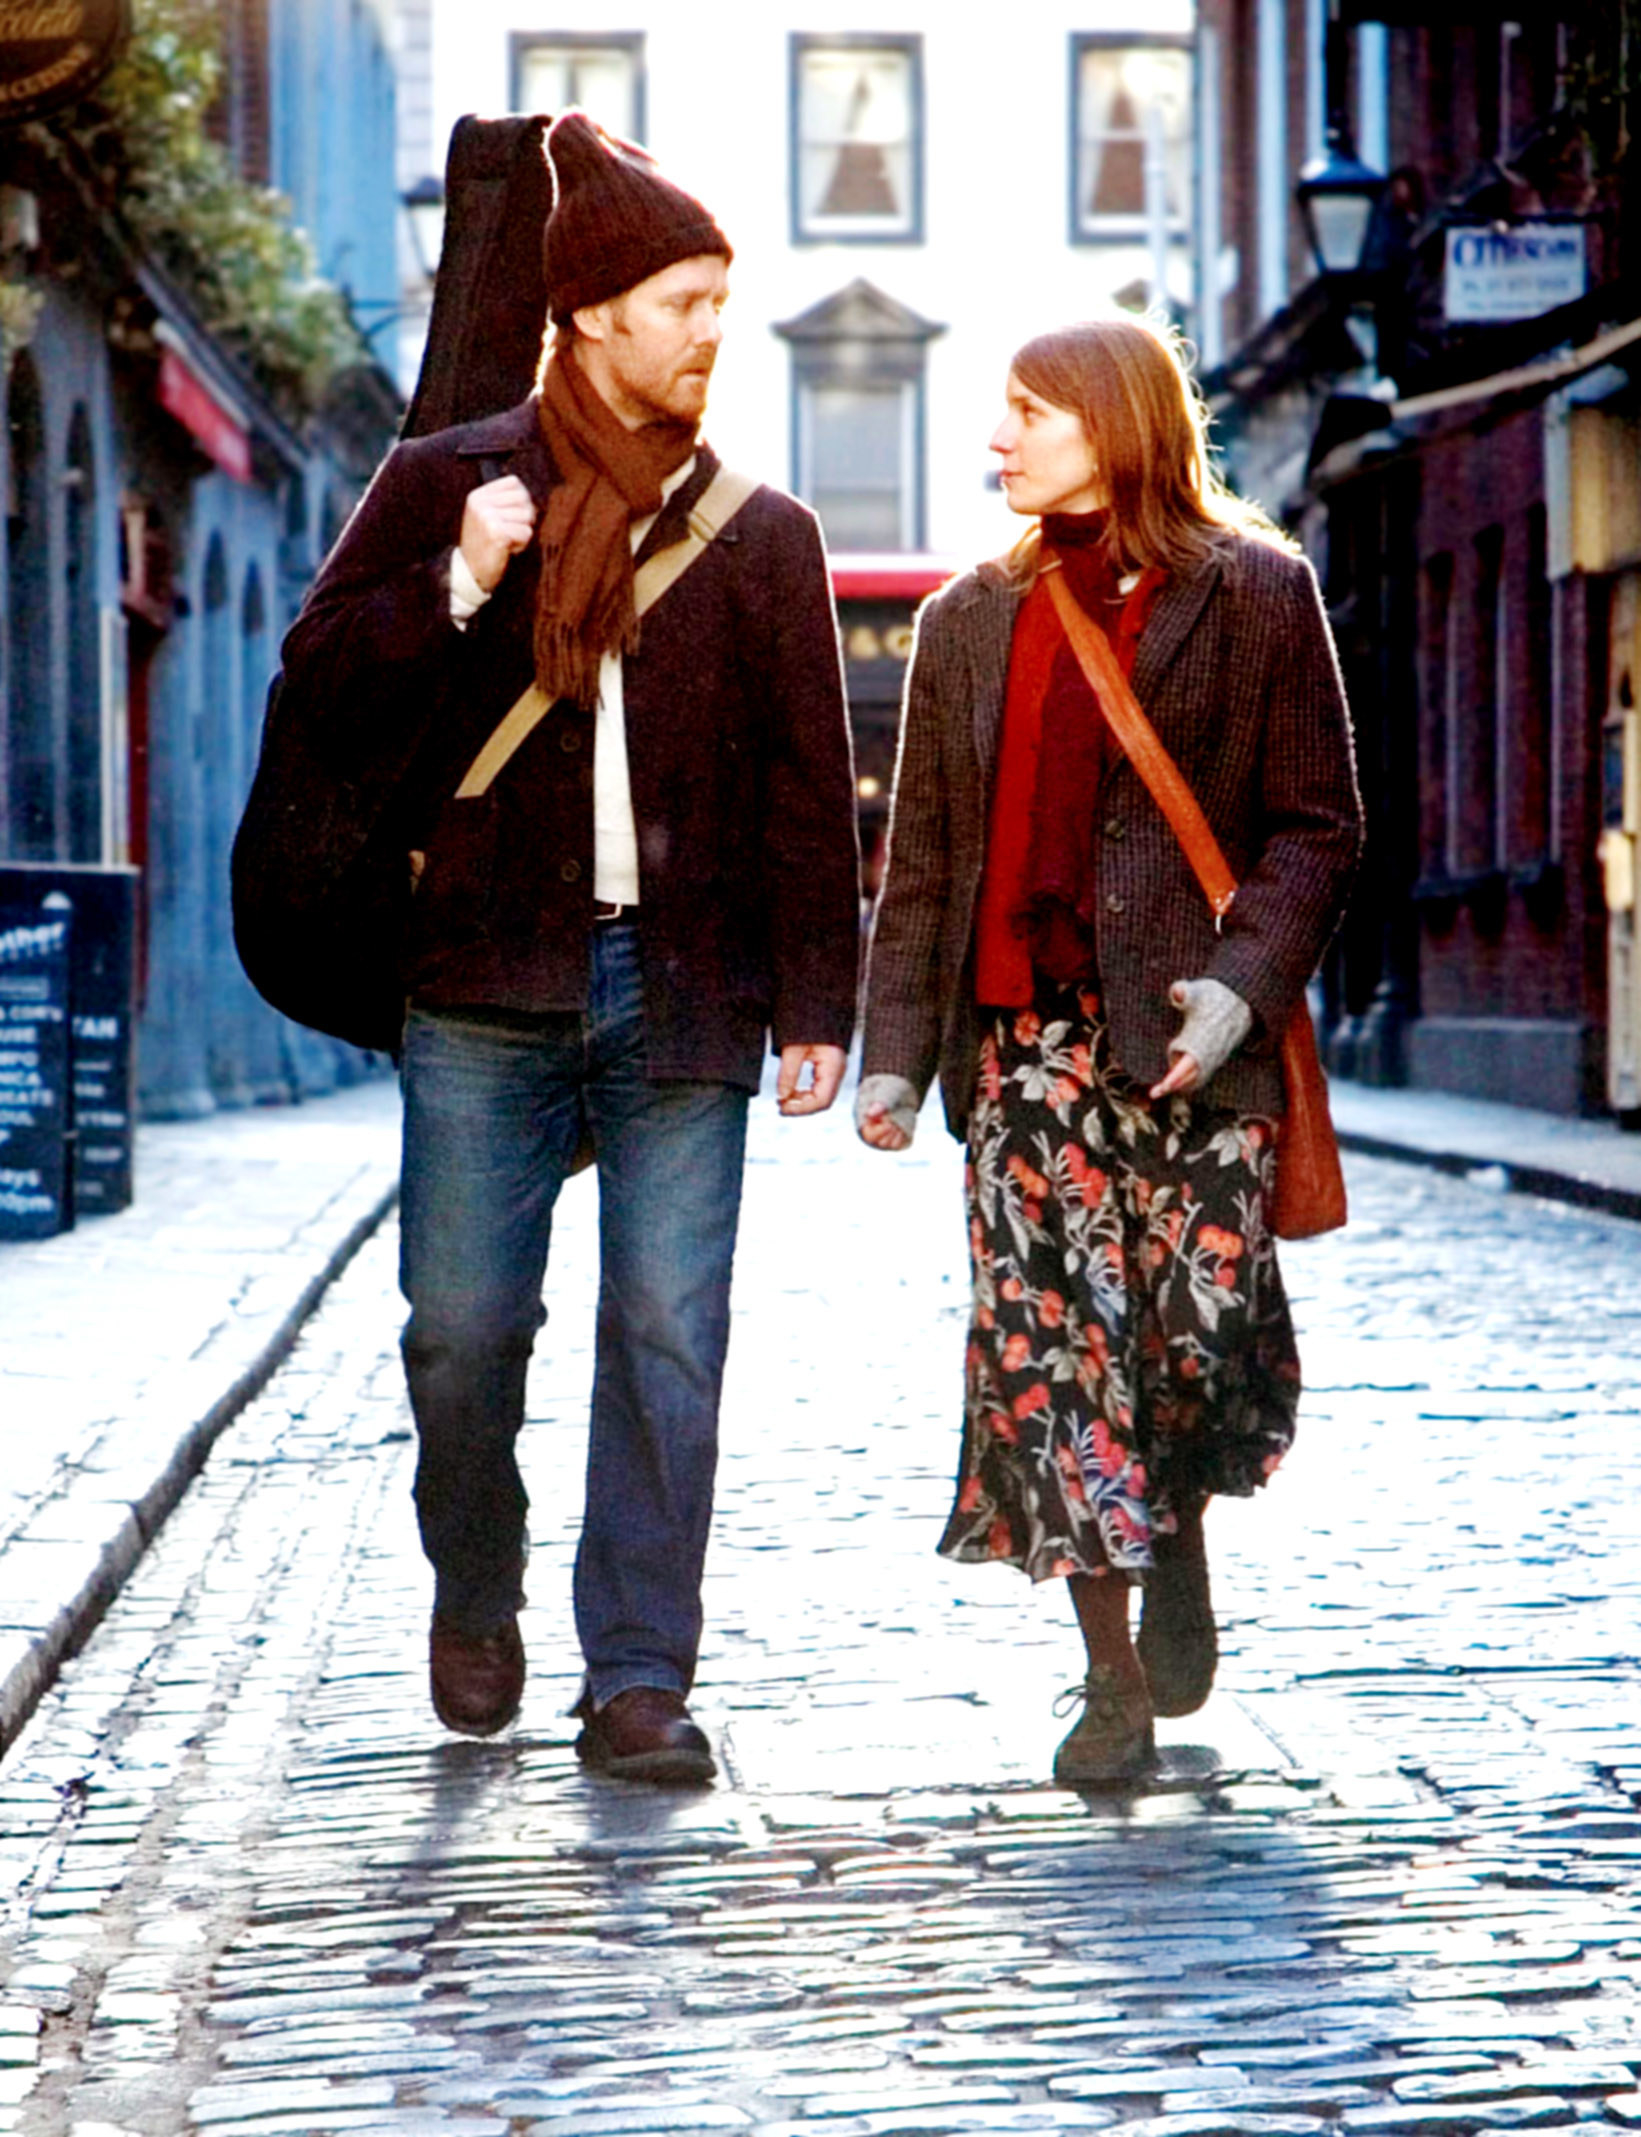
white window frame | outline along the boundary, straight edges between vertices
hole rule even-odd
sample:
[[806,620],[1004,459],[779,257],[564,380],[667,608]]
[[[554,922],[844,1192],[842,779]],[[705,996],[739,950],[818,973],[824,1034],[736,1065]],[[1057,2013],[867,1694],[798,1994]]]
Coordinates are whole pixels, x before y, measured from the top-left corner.
[[840,371],[837,375],[800,377],[794,383],[794,441],[797,493],[821,511],[815,485],[814,396],[830,388],[899,394],[900,406],[898,481],[899,552],[914,552],[922,546],[922,494],[921,441],[923,433],[922,383],[916,379],[886,380],[863,378]]
[[[925,107],[923,81],[923,39],[918,33],[843,35],[792,32],[789,43],[789,183],[791,239],[794,244],[836,243],[921,244],[924,240]],[[811,53],[853,51],[877,54],[891,52],[904,57],[908,71],[908,200],[904,217],[805,215],[802,178],[806,140],[804,129],[804,62]]]
[[1075,245],[1145,244],[1152,234],[1146,212],[1094,214],[1084,206],[1088,189],[1083,102],[1083,60],[1090,51],[1151,51],[1180,53],[1187,73],[1184,118],[1177,140],[1169,143],[1185,157],[1186,170],[1177,205],[1165,218],[1169,245],[1188,243],[1196,181],[1197,146],[1193,117],[1196,92],[1196,55],[1192,35],[1119,31],[1073,32],[1070,39],[1068,173],[1068,236]]
[[[611,133],[642,143],[647,128],[645,54],[645,35],[641,32],[597,32],[573,33],[547,30],[513,31],[509,41],[509,76],[510,108],[516,112],[530,112],[544,108],[540,99],[525,96],[524,83],[530,53],[544,50],[574,63],[578,57],[622,57],[630,69],[630,112],[622,123],[611,124],[613,115],[594,110],[591,115]],[[551,109],[548,115],[556,117],[561,104]],[[569,103],[581,103],[580,97],[572,94]]]

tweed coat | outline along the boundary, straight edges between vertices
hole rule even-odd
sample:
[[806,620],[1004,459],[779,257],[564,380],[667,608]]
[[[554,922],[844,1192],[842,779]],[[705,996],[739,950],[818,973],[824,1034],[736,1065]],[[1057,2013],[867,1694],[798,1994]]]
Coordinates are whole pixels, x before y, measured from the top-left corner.
[[[1117,1062],[1147,1088],[1167,1071],[1167,1046],[1180,1024],[1167,992],[1175,979],[1211,976],[1233,989],[1255,1011],[1255,1033],[1202,1094],[1209,1103],[1265,1116],[1284,1110],[1276,1043],[1337,923],[1363,840],[1350,722],[1332,641],[1310,564],[1265,542],[1226,535],[1200,565],[1174,576],[1159,592],[1136,652],[1131,687],[1204,810],[1241,887],[1219,931],[1173,832],[1126,758],[1112,765],[1098,802],[1096,944],[1100,986]],[[904,1076],[922,1097],[938,1070],[951,1132],[966,1133],[981,1031],[973,984],[974,922],[1005,701],[1013,628],[1025,587],[997,562],[963,574],[922,607],[906,689],[884,878],[874,921],[866,994],[863,1072]]]
[[[818,524],[806,505],[764,485],[643,619],[638,646],[623,659],[624,716],[642,888],[636,914],[643,976],[646,1060],[651,1077],[722,1081],[756,1090],[767,1042],[848,1045],[854,1024],[860,927],[854,777],[835,616]],[[557,479],[531,400],[502,415],[400,443],[386,459],[315,583],[283,646],[284,684],[320,712],[336,778],[360,783],[403,764],[405,844],[425,856],[411,905],[401,979],[412,1002],[432,1008],[480,1005],[537,1014],[585,1006],[594,883],[594,710],[559,701],[479,798],[456,797],[464,770],[531,677],[537,549],[520,554],[465,632],[450,620],[449,569],[468,491],[504,470],[517,475],[540,508]],[[718,465],[703,445],[694,471],[667,501],[638,554],[640,560],[684,537],[688,513]]]

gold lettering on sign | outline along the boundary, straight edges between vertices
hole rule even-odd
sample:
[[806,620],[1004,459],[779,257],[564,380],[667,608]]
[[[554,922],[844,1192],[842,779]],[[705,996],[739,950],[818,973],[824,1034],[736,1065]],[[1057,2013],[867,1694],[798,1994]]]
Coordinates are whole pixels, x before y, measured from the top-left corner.
[[888,660],[904,663],[910,660],[915,636],[914,626],[908,623],[889,626],[881,630],[869,625],[857,624],[846,633],[845,652],[848,661],[862,663]]
[[91,46],[77,43],[50,65],[21,80],[8,83],[0,82],[0,105],[30,100],[72,78],[94,58]]
[[80,36],[84,25],[84,0],[0,0],[0,44],[51,41]]

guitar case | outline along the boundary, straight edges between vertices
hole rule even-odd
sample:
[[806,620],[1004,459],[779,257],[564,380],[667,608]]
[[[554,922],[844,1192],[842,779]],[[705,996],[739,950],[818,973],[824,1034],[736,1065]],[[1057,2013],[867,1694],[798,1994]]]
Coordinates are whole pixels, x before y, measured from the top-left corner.
[[[259,994],[296,1022],[366,1050],[398,1054],[404,1011],[398,950],[410,895],[407,821],[417,784],[413,737],[397,762],[378,764],[372,777],[340,780],[326,759],[322,708],[305,708],[276,674],[270,686],[257,771],[235,839],[230,869],[234,934],[241,963]],[[535,380],[547,315],[541,239],[552,191],[542,143],[549,119],[540,116],[460,119],[453,131],[447,160],[445,232],[419,380],[399,433],[407,439],[503,412],[526,398]]]
[[548,315],[541,240],[553,193],[543,142],[550,119],[544,115],[483,119],[470,115],[456,122],[449,145],[445,180],[446,220],[430,323],[416,388],[400,430],[406,439],[502,412],[523,400],[533,387]]

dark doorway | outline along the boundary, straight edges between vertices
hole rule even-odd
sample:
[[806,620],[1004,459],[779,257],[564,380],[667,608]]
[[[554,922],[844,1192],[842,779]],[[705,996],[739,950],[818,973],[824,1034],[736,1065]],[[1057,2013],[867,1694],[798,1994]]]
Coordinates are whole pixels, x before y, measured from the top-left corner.
[[7,385],[9,452],[7,579],[8,675],[6,849],[17,859],[55,860],[57,783],[52,728],[52,659],[47,476],[43,409],[37,371],[26,351],[14,359]]
[[103,726],[97,590],[95,469],[89,420],[84,405],[76,407],[69,427],[65,488],[64,576],[68,699],[67,742],[68,858],[76,862],[97,863],[104,859],[103,800]]

